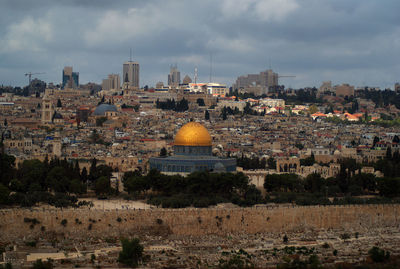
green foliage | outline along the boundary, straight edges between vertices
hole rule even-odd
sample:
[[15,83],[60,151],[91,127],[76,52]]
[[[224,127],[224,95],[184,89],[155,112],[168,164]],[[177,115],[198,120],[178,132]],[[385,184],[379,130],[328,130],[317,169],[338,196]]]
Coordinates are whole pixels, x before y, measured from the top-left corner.
[[196,101],[199,106],[205,106],[205,103],[203,98],[198,98]]
[[248,253],[242,249],[238,250],[240,251],[233,251],[230,253],[225,252],[221,254],[225,257],[222,257],[219,261],[218,268],[223,269],[248,269],[255,268],[254,265],[251,260],[252,256]]
[[267,164],[267,160],[264,158],[261,159],[261,161],[258,157],[250,158],[246,157],[242,155],[242,157],[241,158],[237,158],[237,166],[241,167],[245,170],[254,169],[265,169]]
[[387,177],[378,180],[378,188],[380,195],[387,197],[399,197],[400,195],[400,178],[385,178]]
[[46,261],[44,262],[40,259],[41,260],[36,260],[33,264],[32,269],[50,269],[54,268],[54,267],[51,260]]
[[[85,168],[80,174],[79,163],[65,160],[53,159],[49,162],[47,158],[42,162],[38,160],[26,160],[16,170],[14,167],[15,158],[5,154],[0,154],[0,167],[2,172],[0,175],[0,205],[17,205],[25,207],[30,207],[40,202],[43,202],[58,207],[78,206],[76,196],[71,194],[82,194],[86,192],[86,182],[89,177]],[[95,180],[103,175],[111,178],[112,168],[105,165],[100,165],[99,167],[95,167],[91,170],[92,174],[91,179]]]
[[106,120],[107,122],[107,117],[98,117],[100,118],[96,118],[96,126],[99,127],[103,126],[103,124]]
[[206,207],[221,202],[232,202],[241,206],[250,206],[264,201],[260,191],[249,184],[249,179],[242,173],[223,173],[195,172],[185,177],[178,175],[169,176],[162,174],[156,170],[151,170],[146,176],[134,175],[127,177],[124,176],[124,184],[127,183],[126,190],[134,193],[151,189],[152,193],[147,196],[149,203],[166,208],[179,208],[193,205],[197,207]]
[[299,255],[294,255],[292,258],[288,257],[287,258],[285,262],[283,263],[278,264],[277,267],[279,269],[290,269],[305,268],[303,269],[310,268],[315,269],[319,268],[323,268],[321,263],[317,255],[314,255],[316,254],[310,256],[306,259],[302,260]]
[[61,222],[61,225],[65,227],[66,227],[67,223],[68,223],[67,219],[63,219]]
[[182,112],[187,111],[189,107],[188,105],[188,101],[184,98],[178,102],[174,102],[176,101],[173,99],[169,99],[165,101],[161,101],[157,100],[156,105],[156,107],[165,110],[173,110],[177,112]]
[[160,151],[160,152],[159,156],[162,157],[168,156],[167,155],[167,151],[165,147],[163,147]]
[[11,263],[7,263],[3,265],[0,264],[0,269],[12,269],[13,268]]
[[368,252],[370,258],[376,263],[381,263],[386,261],[390,259],[390,252],[379,248],[380,247],[373,246]]
[[206,110],[205,113],[205,120],[210,120],[210,115],[208,110]]
[[269,157],[271,158],[268,158],[267,163],[267,165],[269,169],[276,169],[276,161],[273,157]]
[[5,205],[9,203],[9,197],[10,191],[7,187],[0,183],[0,205]]
[[143,247],[140,243],[139,239],[135,238],[131,239],[133,240],[126,239],[122,239],[121,241],[122,245],[122,250],[119,254],[118,261],[119,262],[128,266],[135,267],[137,267],[140,262],[142,261],[143,251]]
[[303,166],[310,166],[314,165],[315,161],[314,155],[312,153],[311,156],[304,159],[300,159],[300,165]]
[[0,183],[4,185],[4,186],[8,186],[11,180],[15,175],[16,170],[15,169],[15,157],[11,155],[4,154],[0,152]]
[[288,243],[288,238],[286,234],[285,234],[283,238],[283,243],[286,243],[284,244]]
[[280,191],[289,192],[287,191],[296,192],[302,192],[304,189],[303,183],[299,176],[295,174],[268,174],[265,178],[264,187],[268,192],[276,191]]
[[25,242],[25,245],[31,247],[36,247],[37,243],[37,241],[33,240],[34,241],[29,241]]
[[110,194],[112,193],[112,189],[110,183],[110,179],[105,176],[102,176],[96,180],[95,185],[95,191],[97,195],[105,195]]
[[300,143],[296,143],[295,146],[297,148],[300,150],[302,150],[304,147],[304,145]]
[[344,233],[340,235],[340,238],[343,240],[351,239],[349,238],[351,237],[349,233]]

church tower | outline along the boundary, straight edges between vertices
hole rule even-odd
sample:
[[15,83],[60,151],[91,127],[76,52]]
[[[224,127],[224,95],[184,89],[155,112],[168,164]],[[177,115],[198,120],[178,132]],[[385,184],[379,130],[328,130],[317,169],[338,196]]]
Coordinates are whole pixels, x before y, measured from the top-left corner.
[[45,95],[43,98],[42,103],[42,123],[46,124],[47,123],[51,123],[52,121],[52,117],[54,113],[54,110],[52,102],[50,98],[47,98],[49,97]]

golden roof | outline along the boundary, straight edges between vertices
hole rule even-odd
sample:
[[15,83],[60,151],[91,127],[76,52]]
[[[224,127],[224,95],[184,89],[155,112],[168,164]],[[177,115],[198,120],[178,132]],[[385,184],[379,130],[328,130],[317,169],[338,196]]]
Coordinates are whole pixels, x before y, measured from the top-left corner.
[[211,137],[209,133],[205,127],[199,123],[195,122],[190,122],[181,127],[180,129],[177,133],[175,137],[174,145],[181,146],[212,146],[212,142]]

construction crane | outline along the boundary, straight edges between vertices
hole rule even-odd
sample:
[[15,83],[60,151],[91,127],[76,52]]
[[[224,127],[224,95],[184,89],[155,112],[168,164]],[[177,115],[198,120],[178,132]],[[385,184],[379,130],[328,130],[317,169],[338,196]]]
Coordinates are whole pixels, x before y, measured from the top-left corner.
[[278,78],[285,77],[293,77],[293,78],[297,76],[291,75],[278,75]]
[[42,74],[46,74],[44,73],[36,73],[28,72],[30,73],[25,73],[25,76],[28,76],[29,80],[29,86],[31,83],[31,79],[32,75]]

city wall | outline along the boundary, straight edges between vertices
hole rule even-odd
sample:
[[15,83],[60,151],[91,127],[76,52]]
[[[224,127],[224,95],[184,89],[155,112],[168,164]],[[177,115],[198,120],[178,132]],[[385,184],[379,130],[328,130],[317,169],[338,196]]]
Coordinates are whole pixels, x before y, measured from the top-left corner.
[[[58,209],[10,209],[0,210],[0,242],[9,242],[39,238],[61,237],[70,239],[119,237],[123,236],[158,235],[182,235],[201,236],[211,234],[223,235],[245,233],[249,234],[264,233],[285,233],[318,230],[340,229],[349,232],[361,232],[373,228],[400,227],[400,205],[352,205],[348,206],[310,206],[304,207],[292,206],[222,209],[160,209],[138,210],[120,210]],[[34,219],[41,223],[34,224],[25,218]],[[62,225],[64,218],[67,222]]]

